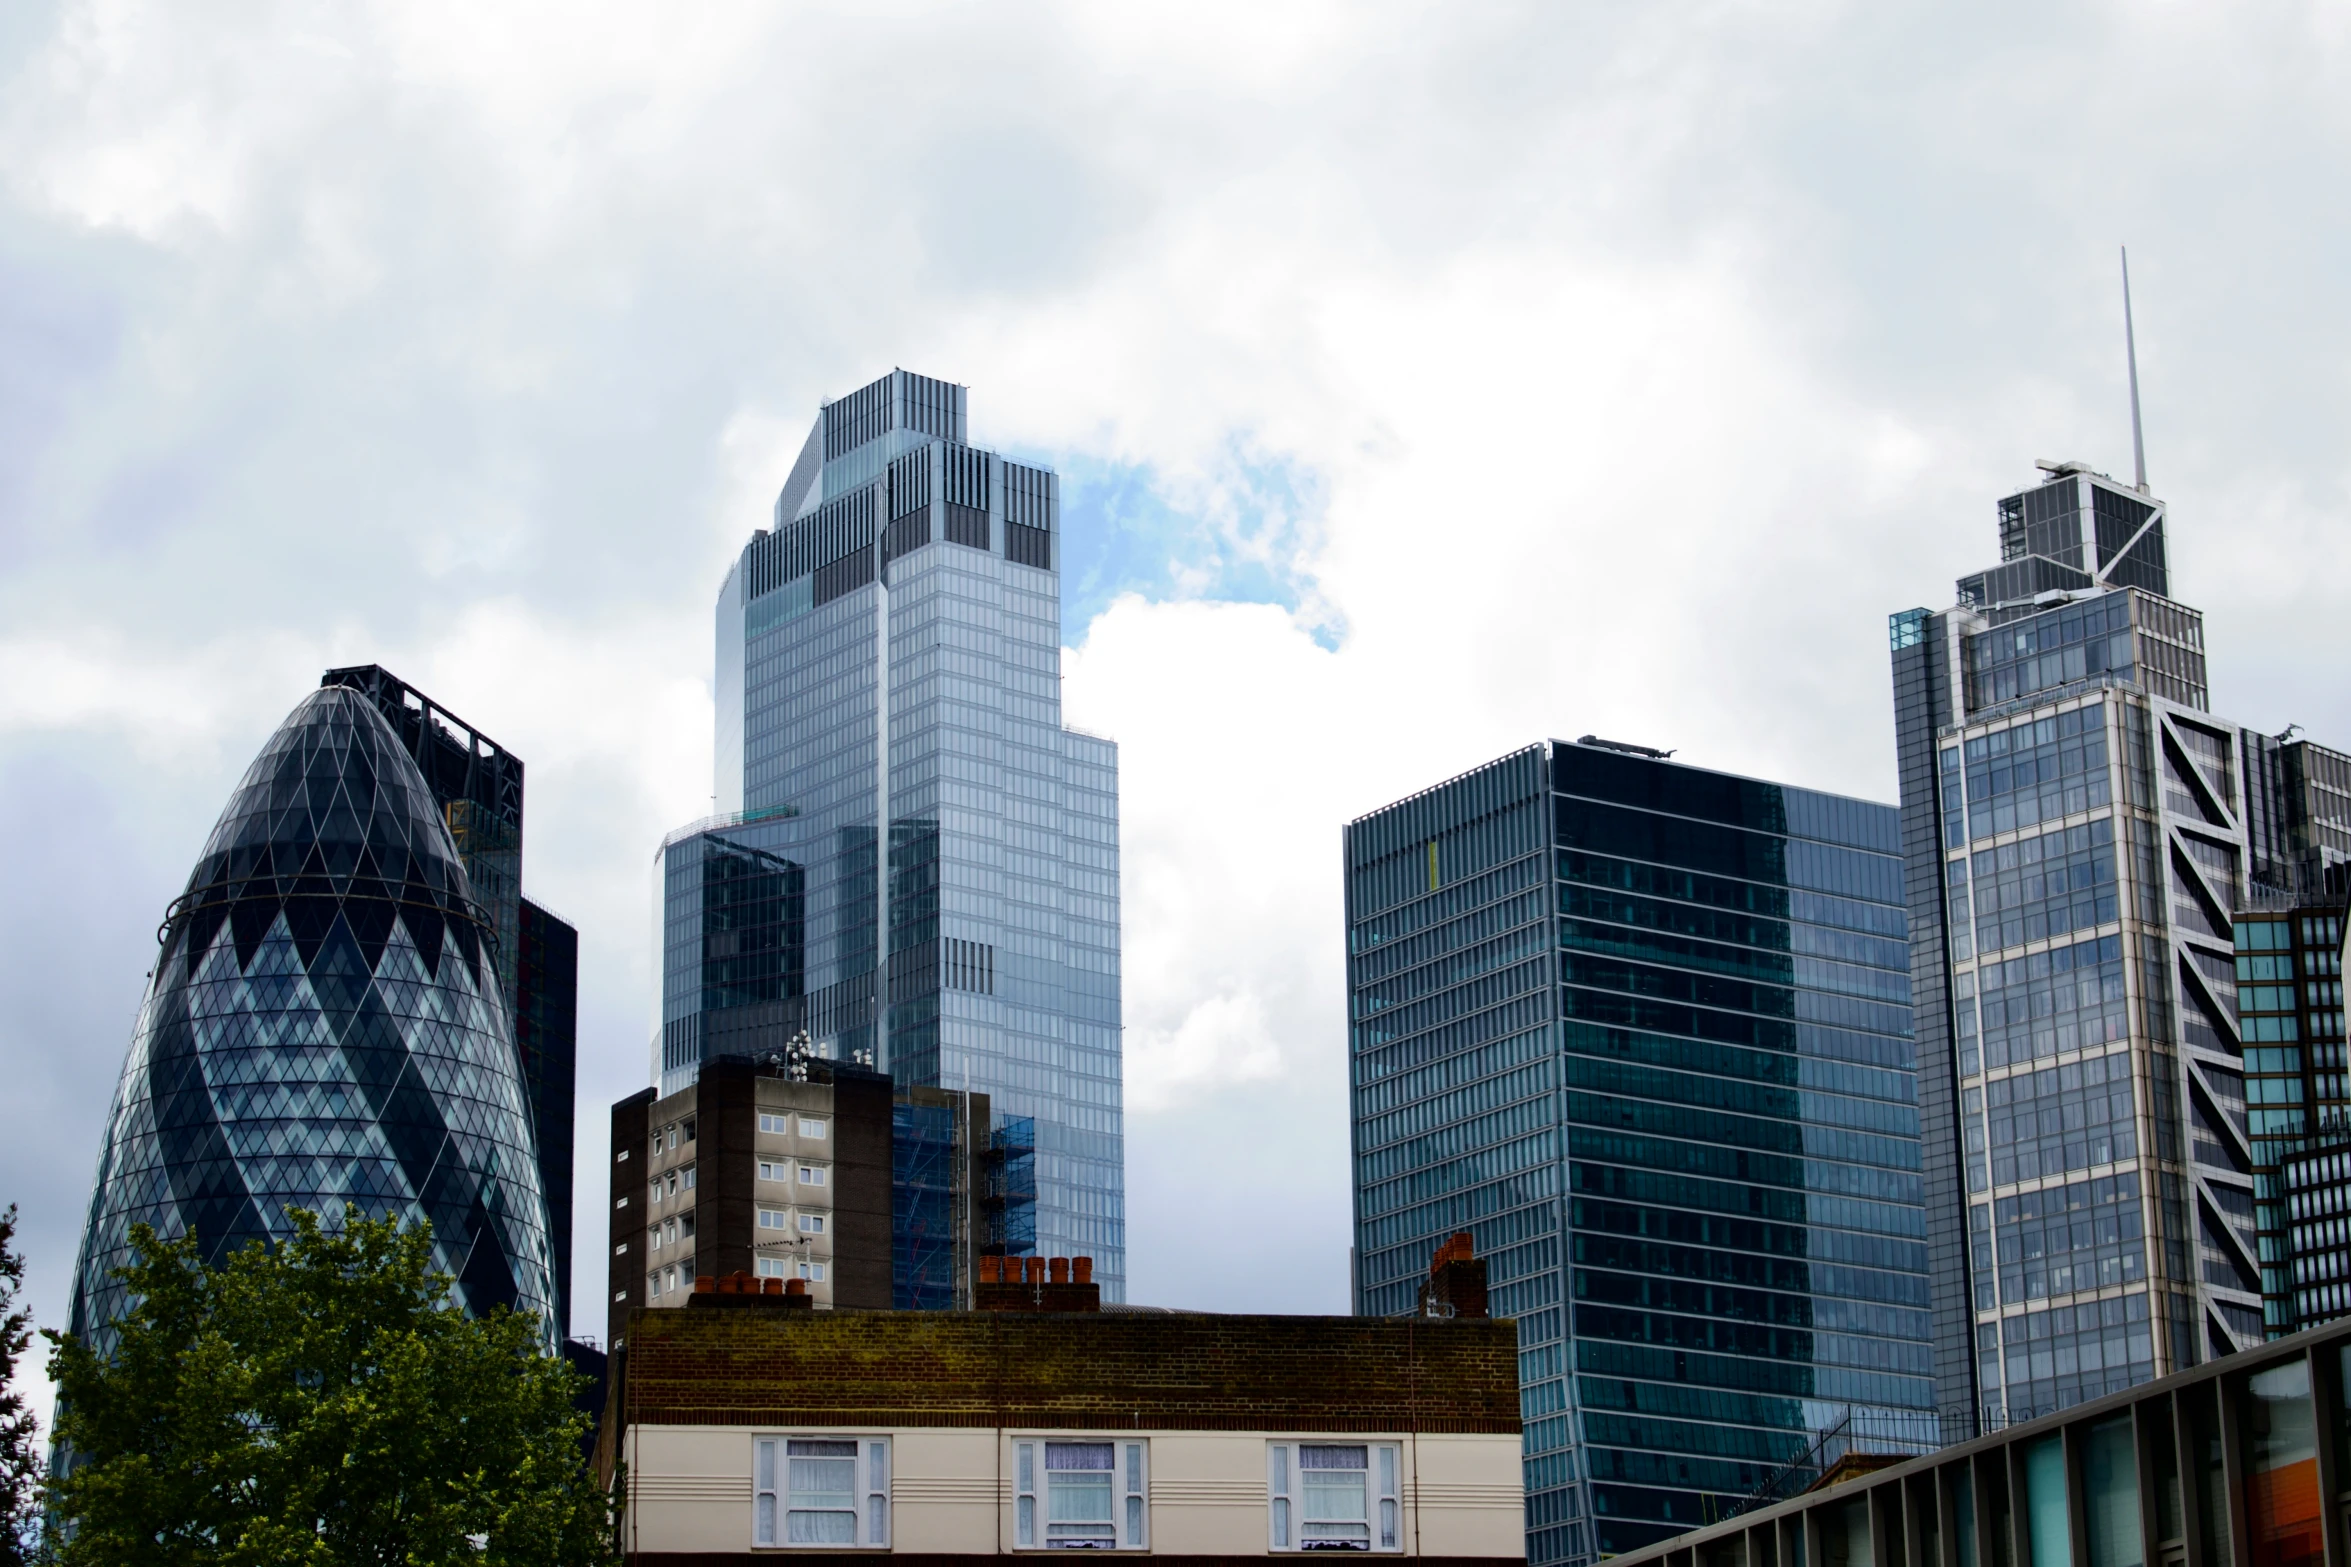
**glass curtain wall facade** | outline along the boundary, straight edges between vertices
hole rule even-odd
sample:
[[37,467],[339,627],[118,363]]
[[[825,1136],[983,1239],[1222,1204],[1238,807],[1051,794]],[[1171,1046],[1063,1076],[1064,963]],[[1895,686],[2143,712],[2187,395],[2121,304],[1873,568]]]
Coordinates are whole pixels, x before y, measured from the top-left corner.
[[161,948],[113,1104],[76,1272],[70,1330],[103,1347],[125,1302],[112,1270],[129,1261],[128,1230],[142,1221],[166,1238],[194,1235],[208,1264],[249,1243],[289,1236],[288,1208],[431,1221],[436,1265],[454,1276],[457,1300],[477,1313],[500,1305],[538,1313],[550,1354],[558,1343],[556,1270],[527,1099],[497,965],[494,919],[473,893],[443,811],[398,736],[362,693],[335,686],[311,694],[267,742],[222,813],[182,894],[165,914]]
[[2295,1200],[2290,1184],[2310,1189],[2313,1182],[2292,1180],[2289,1165],[2304,1171],[2332,1167],[2310,1157],[2351,1147],[2351,1095],[2346,1092],[2344,1011],[2341,973],[2346,921],[2340,899],[2328,903],[2242,911],[2235,923],[2235,1000],[2244,1052],[2246,1108],[2265,1332],[2272,1339],[2342,1314],[2334,1293],[2310,1291],[2309,1284],[2334,1278],[2336,1271],[2311,1249],[2327,1229],[2294,1223],[2298,1207],[2306,1218],[2314,1204]]
[[1625,1567],[2122,1567],[2342,1567],[2348,1557],[2345,1519],[2351,1484],[2351,1333],[2316,1330],[1920,1459],[1859,1476],[1626,1557]]
[[2287,865],[2308,801],[2289,798],[2276,742],[2209,714],[2201,615],[2169,598],[2160,501],[2071,463],[1999,504],[2004,565],[1962,580],[1951,610],[1903,610],[1890,623],[1933,1278],[1938,1399],[1950,1420],[1980,1432],[2061,1409],[2262,1341],[2264,1324],[2236,919],[2272,867]]
[[803,1028],[822,1055],[873,1062],[900,1083],[985,1093],[1001,1114],[1034,1122],[1038,1251],[1092,1257],[1107,1300],[1123,1299],[1125,1277],[1116,746],[1061,723],[1058,478],[966,443],[964,388],[899,371],[825,407],[777,502],[772,526],[755,534],[728,575],[717,606],[717,819],[673,836],[661,855],[664,976],[654,1072],[666,1094],[719,1054],[770,1053]]
[[1435,1244],[1466,1229],[1488,1263],[1493,1312],[1519,1320],[1530,1561],[1572,1563],[1633,1549],[1727,1513],[1833,1432],[1859,1445],[1917,1450],[1935,1442],[1900,860],[1892,808],[1692,768],[1600,744],[1535,746],[1350,824],[1346,835],[1358,1313],[1408,1315]]
[[522,896],[525,771],[523,761],[387,669],[369,664],[328,670],[320,685],[358,691],[377,709],[414,762],[458,850],[476,901],[487,913],[493,936],[493,963],[513,1012],[514,1034],[529,1107],[541,1185],[547,1197],[557,1271],[559,1327],[568,1334],[576,1058],[577,932],[559,917]]

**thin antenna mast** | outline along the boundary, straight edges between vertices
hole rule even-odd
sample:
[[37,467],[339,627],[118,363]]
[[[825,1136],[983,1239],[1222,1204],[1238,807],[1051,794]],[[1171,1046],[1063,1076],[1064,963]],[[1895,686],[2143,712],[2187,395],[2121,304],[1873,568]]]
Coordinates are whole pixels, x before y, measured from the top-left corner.
[[2121,248],[2123,299],[2125,309],[2126,341],[2136,488],[2143,495],[2148,489],[2145,462],[2135,350],[2135,335],[2132,319],[2128,270],[2127,246]]

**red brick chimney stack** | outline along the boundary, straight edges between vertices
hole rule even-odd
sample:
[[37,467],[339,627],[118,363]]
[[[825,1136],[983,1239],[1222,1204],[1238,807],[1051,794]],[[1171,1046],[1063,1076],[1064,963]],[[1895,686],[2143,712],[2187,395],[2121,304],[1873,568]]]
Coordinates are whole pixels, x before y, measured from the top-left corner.
[[1473,1236],[1461,1231],[1440,1244],[1433,1255],[1429,1276],[1419,1290],[1418,1314],[1424,1317],[1482,1319],[1489,1316],[1486,1260],[1475,1257]]
[[982,1257],[974,1290],[974,1307],[979,1310],[1059,1313],[1100,1311],[1100,1286],[1092,1280],[1092,1258]]

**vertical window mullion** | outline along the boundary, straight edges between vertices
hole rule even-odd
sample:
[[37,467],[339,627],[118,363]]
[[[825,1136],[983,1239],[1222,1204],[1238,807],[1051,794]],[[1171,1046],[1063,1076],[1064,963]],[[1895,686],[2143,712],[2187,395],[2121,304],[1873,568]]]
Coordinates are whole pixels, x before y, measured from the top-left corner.
[[867,1516],[866,1541],[867,1545],[882,1546],[888,1544],[889,1480],[888,1443],[882,1439],[867,1442],[867,1480],[865,1504]]
[[1124,1444],[1122,1544],[1127,1549],[1144,1549],[1147,1544],[1146,1520],[1148,1515],[1145,1464],[1145,1444],[1138,1442]]
[[1034,1443],[1016,1443],[1016,1544],[1024,1547],[1036,1545],[1036,1448]]
[[778,1545],[777,1451],[779,1443],[772,1439],[755,1440],[755,1494],[754,1545]]
[[1398,1479],[1399,1455],[1396,1447],[1384,1446],[1376,1450],[1379,1469],[1378,1531],[1377,1548],[1384,1550],[1400,1549]]
[[1269,1450],[1269,1544],[1272,1549],[1287,1550],[1294,1548],[1291,1533],[1290,1448],[1282,1444],[1273,1444]]

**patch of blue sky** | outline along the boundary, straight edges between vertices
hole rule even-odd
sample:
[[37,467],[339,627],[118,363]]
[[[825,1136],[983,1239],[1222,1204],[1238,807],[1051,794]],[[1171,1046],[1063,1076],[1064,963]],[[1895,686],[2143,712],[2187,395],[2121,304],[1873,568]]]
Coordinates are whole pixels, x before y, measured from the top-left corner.
[[1009,450],[1006,455],[1052,468],[1061,475],[1064,643],[1082,642],[1088,626],[1119,596],[1132,593],[1152,601],[1204,600],[1278,605],[1307,620],[1318,643],[1334,648],[1342,629],[1319,610],[1306,560],[1322,514],[1321,489],[1310,469],[1233,450],[1211,471],[1176,479],[1151,466],[1072,453]]

